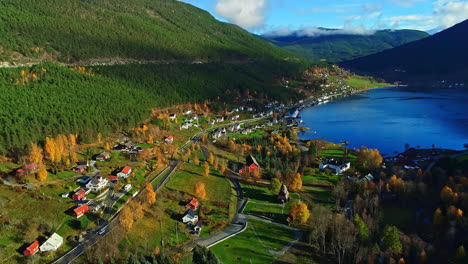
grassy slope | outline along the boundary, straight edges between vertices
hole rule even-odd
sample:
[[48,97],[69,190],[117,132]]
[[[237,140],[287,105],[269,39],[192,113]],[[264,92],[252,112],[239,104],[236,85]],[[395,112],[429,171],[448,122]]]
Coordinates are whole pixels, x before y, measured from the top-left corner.
[[237,263],[248,263],[261,264],[272,263],[275,258],[266,250],[280,250],[290,241],[294,239],[292,232],[288,230],[272,224],[265,223],[261,221],[250,219],[246,231],[216,245],[211,248],[215,254],[219,257],[222,262],[226,264]]

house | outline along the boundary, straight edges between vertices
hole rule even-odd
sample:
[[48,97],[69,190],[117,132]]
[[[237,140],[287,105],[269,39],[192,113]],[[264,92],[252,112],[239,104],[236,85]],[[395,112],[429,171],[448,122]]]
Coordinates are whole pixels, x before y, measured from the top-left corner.
[[194,230],[196,234],[200,234],[200,233],[202,229],[202,223],[203,222],[199,221],[198,222],[194,228]]
[[188,204],[187,203],[186,208],[190,209],[191,210],[197,210],[197,209],[199,205],[199,201],[197,199],[193,198],[192,198]]
[[108,152],[103,152],[99,154],[96,158],[96,160],[101,161],[105,161],[109,159],[110,157],[110,153]]
[[130,184],[126,184],[123,189],[128,192],[132,187],[132,185]]
[[17,170],[16,171],[17,174],[29,174],[33,173],[37,170],[38,166],[38,164],[36,163],[31,163],[24,165],[24,166]]
[[239,171],[241,173],[246,173],[244,172],[252,173],[260,169],[260,167],[258,163],[255,158],[251,155],[249,155],[246,159],[246,164],[244,168]]
[[85,198],[86,193],[84,189],[80,188],[79,190],[72,195],[72,199],[75,200],[81,200]]
[[349,169],[350,167],[350,162],[345,162],[341,163],[333,159],[326,159],[319,164],[319,168],[322,170],[328,168],[334,171],[336,175],[340,174]]
[[174,121],[176,119],[177,115],[175,114],[170,114],[169,117],[171,121]]
[[75,181],[81,184],[86,184],[92,179],[88,176],[84,176]]
[[224,117],[223,116],[219,116],[216,118],[216,122],[223,122],[224,121]]
[[129,166],[125,166],[120,170],[121,171],[117,173],[117,176],[123,178],[128,178],[130,175],[132,171],[132,168]]
[[214,125],[215,124],[215,120],[211,120],[207,123],[210,125]]
[[40,247],[40,251],[56,251],[63,243],[63,238],[59,235],[57,233],[53,233]]
[[84,204],[78,207],[73,210],[72,215],[77,218],[81,217],[83,215],[87,212],[89,211],[88,205],[86,204]]
[[104,178],[101,176],[95,176],[86,184],[86,188],[87,188],[94,192],[98,192],[104,188],[108,185],[108,179]]
[[184,224],[188,224],[195,225],[195,224],[198,220],[198,215],[196,215],[194,211],[189,209],[182,219],[182,221]]
[[183,113],[186,115],[188,115],[192,113],[193,112],[189,109],[186,110],[185,109]]
[[86,166],[86,167],[90,165],[89,162],[90,161],[84,160],[80,161],[78,161],[77,164],[79,166]]
[[165,139],[166,142],[169,143],[173,143],[174,137],[171,135],[166,138]]
[[286,186],[286,185],[283,184],[281,187],[278,197],[279,202],[283,204],[287,203],[290,199],[288,190]]
[[374,177],[370,174],[367,175],[363,178],[358,181],[361,182],[365,181],[370,182],[374,180]]
[[70,193],[68,192],[66,192],[62,194],[61,197],[64,198],[68,198]]
[[39,241],[35,240],[37,241],[35,241],[24,250],[23,253],[26,256],[30,256],[34,255],[38,250],[39,252]]
[[87,167],[88,166],[83,165],[79,165],[75,167],[72,170],[73,172],[82,173],[86,171]]

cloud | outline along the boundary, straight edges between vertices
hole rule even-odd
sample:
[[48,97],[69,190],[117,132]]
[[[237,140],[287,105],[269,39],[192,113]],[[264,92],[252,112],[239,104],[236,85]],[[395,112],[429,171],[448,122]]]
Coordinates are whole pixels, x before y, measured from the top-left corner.
[[304,9],[300,9],[295,11],[296,13],[301,14],[305,14],[324,13],[344,13],[349,12],[352,10],[348,8],[331,8],[333,7],[327,8],[323,8],[317,7],[319,8]]
[[292,28],[285,27],[281,27],[271,31],[265,33],[262,35],[269,37],[279,37],[284,36],[293,35],[301,37],[314,37],[332,35],[371,35],[375,33],[375,30],[366,29],[365,27],[361,26],[353,26],[347,22],[342,28],[330,29],[321,28],[315,27],[308,27],[302,28],[295,30],[290,29]]
[[424,2],[427,0],[391,0],[389,1],[399,6],[408,8],[413,6],[417,3],[420,2]]
[[434,3],[434,8],[433,15],[435,18],[438,26],[442,26],[447,28],[452,26],[467,19],[468,19],[468,2],[464,1],[439,0]]
[[263,25],[265,21],[265,13],[267,6],[266,0],[216,0],[215,10],[216,14],[221,17],[244,28],[250,29],[259,27]]
[[440,28],[445,29],[465,20],[468,19],[468,2],[447,0],[440,0],[433,3],[434,6],[432,14],[416,14],[401,16],[396,16],[383,18],[383,21],[389,22],[391,28],[399,28],[403,27],[412,28],[416,28],[422,30],[430,30],[436,28]]

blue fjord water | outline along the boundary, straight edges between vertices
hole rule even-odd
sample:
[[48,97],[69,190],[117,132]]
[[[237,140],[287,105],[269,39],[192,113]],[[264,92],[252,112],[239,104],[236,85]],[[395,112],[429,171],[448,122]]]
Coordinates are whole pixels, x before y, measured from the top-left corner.
[[431,148],[433,144],[438,148],[463,149],[463,145],[468,143],[468,89],[459,88],[455,89],[396,87],[386,87],[371,90],[302,110],[301,116],[306,126],[310,128],[308,132],[300,133],[299,137],[303,139],[310,139],[319,138],[333,142],[348,141],[351,148],[358,148],[362,146],[379,149],[381,153],[391,156],[396,152],[403,152],[407,142],[411,147]]

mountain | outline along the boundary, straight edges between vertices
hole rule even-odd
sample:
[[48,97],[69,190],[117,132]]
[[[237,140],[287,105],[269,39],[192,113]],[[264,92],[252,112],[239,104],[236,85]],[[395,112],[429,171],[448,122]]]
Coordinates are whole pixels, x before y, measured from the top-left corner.
[[207,12],[185,3],[173,0],[59,0],[41,1],[27,0],[23,1],[5,0],[0,2],[0,61],[9,62],[35,62],[43,60],[49,60],[65,62],[76,62],[106,58],[127,58],[151,60],[192,59],[208,59],[215,60],[271,57],[278,58],[292,56],[283,50],[268,45],[252,36],[240,27],[218,21]]
[[431,83],[442,80],[464,81],[468,81],[468,52],[465,51],[468,46],[468,19],[452,27],[424,39],[406,44],[396,48],[353,60],[343,62],[341,66],[363,73],[375,75],[393,81],[400,81],[413,83]]
[[2,0],[0,4],[0,62],[0,106],[0,154],[10,153],[23,154],[31,142],[42,142],[47,135],[77,133],[81,142],[92,142],[100,132],[104,136],[112,132],[125,130],[134,127],[150,117],[152,110],[179,104],[210,101],[213,108],[224,109],[226,103],[239,103],[248,92],[263,100],[275,99],[286,102],[300,98],[298,93],[281,85],[278,80],[300,75],[311,63],[287,51],[256,38],[240,27],[218,21],[206,12],[185,3],[174,0],[51,0],[46,1],[26,0]]
[[316,60],[325,59],[331,62],[337,62],[356,58],[399,46],[406,43],[421,39],[430,35],[426,32],[414,30],[382,30],[370,35],[354,35],[338,33],[338,30],[328,29],[318,29],[324,34],[316,36],[305,36],[298,32],[286,36],[274,37],[261,36],[265,39],[269,39],[271,43],[307,58]]

